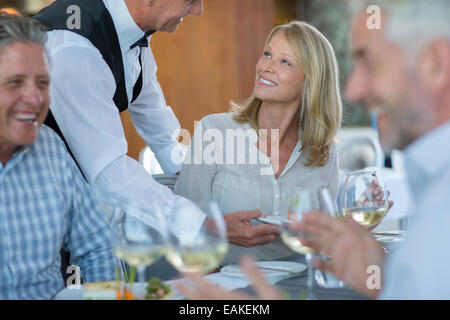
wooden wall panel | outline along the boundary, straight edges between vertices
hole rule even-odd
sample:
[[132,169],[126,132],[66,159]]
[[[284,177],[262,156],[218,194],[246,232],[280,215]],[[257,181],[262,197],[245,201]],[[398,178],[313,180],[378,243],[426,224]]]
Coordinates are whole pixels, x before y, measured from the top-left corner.
[[154,49],[155,58],[159,67],[158,78],[165,94],[168,105],[172,106],[183,128],[192,131],[195,121],[210,113],[223,112],[228,110],[228,101],[235,96],[236,80],[236,68],[234,60],[235,46],[233,30],[234,10],[235,1],[207,0],[204,4],[204,14],[200,17],[188,16],[179,27],[176,33],[169,35],[161,33],[154,35],[151,44]]
[[235,21],[234,25],[235,33],[236,50],[235,54],[236,60],[236,65],[238,69],[238,95],[233,99],[242,100],[248,98],[252,93],[255,81],[255,70],[256,64],[263,52],[263,48],[268,34],[274,26],[275,16],[275,5],[273,0],[234,0],[237,4],[235,8]]
[[[157,75],[165,96],[168,105],[172,107],[183,128],[193,132],[194,122],[199,120],[207,114],[225,112],[229,110],[229,100],[241,100],[247,98],[252,92],[255,76],[255,65],[262,51],[265,40],[268,33],[274,25],[275,18],[274,0],[204,0],[204,14],[199,17],[189,15],[174,34],[156,33],[152,36],[151,45],[158,67]],[[137,134],[130,122],[128,114],[124,113],[122,117],[129,146],[129,156],[137,158],[139,151],[146,145]]]

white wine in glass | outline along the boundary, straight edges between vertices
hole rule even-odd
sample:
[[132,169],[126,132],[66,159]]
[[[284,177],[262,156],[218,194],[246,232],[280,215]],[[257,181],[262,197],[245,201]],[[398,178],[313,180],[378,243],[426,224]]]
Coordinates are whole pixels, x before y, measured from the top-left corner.
[[319,197],[319,192],[313,192],[307,189],[300,190],[294,187],[290,187],[289,203],[286,215],[286,220],[282,222],[280,229],[282,241],[291,249],[295,252],[305,255],[305,259],[307,264],[307,299],[310,300],[317,299],[313,291],[313,285],[314,281],[313,277],[314,273],[312,259],[313,259],[314,251],[310,248],[302,244],[299,238],[308,238],[304,233],[292,230],[291,224],[295,222],[300,222],[304,213],[314,210],[320,210]]
[[165,225],[162,221],[163,217],[161,212],[155,212],[150,216],[144,217],[123,212],[119,212],[112,223],[112,230],[114,249],[117,258],[122,259],[131,266],[136,268],[138,275],[138,280],[142,282],[146,280],[145,275],[145,269],[156,261],[163,257],[167,250],[167,231]]
[[354,208],[343,208],[342,210],[344,216],[351,216],[355,221],[364,226],[367,227],[373,226],[383,219],[386,214],[388,209],[384,207],[378,208],[380,207],[356,207]]
[[301,222],[303,214],[313,210],[334,216],[337,211],[335,203],[326,187],[323,187],[318,190],[300,189],[296,189],[295,186],[291,186],[290,189],[289,204],[287,210],[286,219],[281,225],[281,238],[286,245],[295,252],[304,255],[308,267],[307,290],[307,300],[317,299],[313,291],[314,279],[314,273],[313,258],[317,253],[312,249],[302,244],[299,238],[313,239],[309,235],[296,231],[292,230],[291,225],[294,222]]
[[372,227],[379,223],[387,214],[389,206],[388,192],[375,171],[356,171],[348,174],[342,191],[341,200],[341,205],[343,216],[351,216],[355,221],[368,228]]
[[226,255],[228,249],[228,245],[224,243],[214,244],[213,240],[204,249],[196,248],[191,249],[189,248],[171,247],[168,251],[166,255],[167,260],[178,270],[184,272],[190,272],[207,273],[217,268]]
[[159,245],[149,246],[128,246],[117,246],[115,249],[115,253],[117,258],[125,260],[129,264],[137,268],[144,267],[148,266],[152,264],[157,260],[158,260],[165,254],[166,250],[166,246]]
[[303,236],[303,234],[300,234],[291,230],[290,230],[288,226],[285,226],[285,230],[281,234],[282,241],[292,250],[297,253],[304,255],[308,254],[312,254],[314,251],[310,248],[303,245],[299,239],[299,236]]
[[180,234],[177,229],[169,227],[169,241],[170,245],[166,255],[167,260],[178,270],[182,272],[196,272],[204,274],[214,270],[218,267],[224,258],[228,250],[228,243],[226,233],[226,227],[224,219],[217,204],[214,202],[206,204],[200,204],[199,208],[186,206],[180,209],[175,219],[188,222],[193,213],[197,210],[201,210],[206,216],[198,231],[190,230],[185,230],[185,232]]

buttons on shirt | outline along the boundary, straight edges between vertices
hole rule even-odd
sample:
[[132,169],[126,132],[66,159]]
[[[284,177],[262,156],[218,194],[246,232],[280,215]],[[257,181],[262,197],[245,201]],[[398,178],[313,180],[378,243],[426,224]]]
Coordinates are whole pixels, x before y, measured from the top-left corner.
[[280,199],[280,188],[278,182],[278,180],[274,179],[273,182],[273,191],[274,197],[273,214],[275,215],[279,215]]

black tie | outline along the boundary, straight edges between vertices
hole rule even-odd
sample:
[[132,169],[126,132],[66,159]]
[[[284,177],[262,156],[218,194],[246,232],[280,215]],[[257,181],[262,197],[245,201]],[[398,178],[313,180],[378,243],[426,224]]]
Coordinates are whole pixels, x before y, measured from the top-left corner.
[[[132,103],[137,99],[141,92],[143,84],[143,75],[142,64],[141,53],[139,56],[139,63],[141,67],[141,71],[133,89],[133,95],[132,99],[130,103]],[[138,46],[141,48],[149,46],[148,39],[149,36],[155,32],[155,30],[150,30],[152,31],[147,31],[143,37],[133,44],[130,48],[131,49]]]
[[134,86],[133,91],[133,96],[131,101],[130,104],[134,102],[138,97],[140,94],[142,90],[143,82],[143,77],[142,62],[141,55],[139,55],[139,63],[141,67],[141,71],[137,80],[137,81]]
[[153,34],[156,30],[152,30],[145,32],[144,36],[140,39],[130,46],[130,49],[132,49],[138,46],[142,48],[143,47],[148,47],[149,45],[148,41],[148,37]]

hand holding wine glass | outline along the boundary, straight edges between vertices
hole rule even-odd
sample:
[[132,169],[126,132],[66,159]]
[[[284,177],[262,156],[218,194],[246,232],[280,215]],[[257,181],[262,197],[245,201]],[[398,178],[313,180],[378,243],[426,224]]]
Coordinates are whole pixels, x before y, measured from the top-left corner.
[[308,269],[307,288],[307,299],[311,300],[316,298],[313,292],[314,276],[314,272],[313,259],[315,252],[312,248],[304,245],[300,239],[310,239],[308,234],[307,235],[291,227],[293,223],[302,221],[303,214],[312,211],[324,212],[333,215],[336,211],[334,203],[327,188],[321,188],[320,190],[314,191],[306,189],[300,190],[293,188],[293,190],[290,197],[287,215],[287,219],[281,225],[281,237],[284,243],[295,252],[305,255]]
[[341,199],[341,207],[344,216],[351,216],[355,221],[368,228],[372,228],[381,222],[390,208],[389,198],[388,200],[389,193],[388,192],[375,171],[361,171],[348,174],[343,189]]

